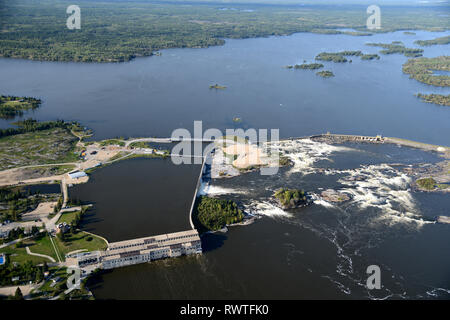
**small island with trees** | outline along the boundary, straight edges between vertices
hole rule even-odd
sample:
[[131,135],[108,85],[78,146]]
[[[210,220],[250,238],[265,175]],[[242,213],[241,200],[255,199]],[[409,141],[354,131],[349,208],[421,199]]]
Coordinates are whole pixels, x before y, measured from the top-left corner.
[[397,53],[402,54],[407,57],[421,57],[423,53],[424,49],[412,48],[408,48],[400,41],[394,41],[390,44],[384,43],[367,43],[366,45],[370,46],[379,47],[383,48],[383,50],[380,50],[380,53],[385,54],[393,54]]
[[[379,60],[380,56],[377,54],[364,54],[361,50],[356,50],[352,51],[348,50],[347,51],[335,52],[322,52],[318,54],[315,58],[315,60],[324,61],[328,61],[338,63],[345,63],[347,62],[352,63],[352,60],[347,59],[348,56],[356,56],[361,58],[361,60]],[[325,66],[321,63],[305,63],[305,60],[303,64],[287,65],[286,68],[289,69],[294,69],[315,70],[323,68]],[[334,77],[334,73],[327,70],[316,72],[316,75],[326,78]]]
[[349,60],[345,57],[352,56],[357,56],[361,58],[363,60],[367,60],[380,59],[380,56],[377,54],[365,54],[361,51],[359,50],[355,50],[357,51],[343,51],[334,53],[332,52],[322,52],[318,54],[315,58],[315,60],[326,61],[331,61],[337,63],[353,62],[351,61],[353,60]]
[[308,69],[312,70],[319,69],[324,67],[324,65],[320,63],[312,63],[308,64],[304,63],[299,65],[300,64],[290,65],[286,66],[286,68],[291,69]]
[[301,207],[306,206],[312,203],[312,201],[305,191],[296,189],[281,188],[274,193],[274,196],[277,201],[278,205],[283,209],[293,209]]
[[326,70],[322,71],[320,71],[316,73],[317,75],[325,78],[334,77],[334,73],[330,71]]
[[18,116],[23,116],[24,111],[33,110],[39,107],[41,103],[40,99],[29,97],[24,97],[8,96],[0,95],[0,118],[5,119],[12,119]]
[[416,180],[416,184],[419,189],[423,191],[427,191],[444,190],[448,188],[450,186],[447,184],[439,183],[434,179],[431,177],[426,177],[428,178],[423,178]]
[[420,46],[424,46],[441,45],[445,45],[450,43],[450,36],[445,36],[443,37],[437,38],[430,40],[416,40],[414,43]]
[[238,207],[234,201],[202,196],[197,199],[196,210],[197,214],[196,218],[201,225],[201,229],[204,229],[208,231],[217,231],[229,225],[242,222],[244,218],[244,213]]
[[439,105],[446,106],[450,106],[450,95],[433,94],[427,94],[417,93],[419,94],[415,95],[423,101],[429,103],[433,103]]

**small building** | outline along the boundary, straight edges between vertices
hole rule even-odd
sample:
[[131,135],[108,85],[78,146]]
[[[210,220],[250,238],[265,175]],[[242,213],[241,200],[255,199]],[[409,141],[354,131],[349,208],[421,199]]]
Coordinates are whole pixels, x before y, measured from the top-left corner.
[[68,176],[72,179],[78,179],[84,177],[88,176],[87,175],[85,172],[81,171],[75,171],[77,172],[68,173]]

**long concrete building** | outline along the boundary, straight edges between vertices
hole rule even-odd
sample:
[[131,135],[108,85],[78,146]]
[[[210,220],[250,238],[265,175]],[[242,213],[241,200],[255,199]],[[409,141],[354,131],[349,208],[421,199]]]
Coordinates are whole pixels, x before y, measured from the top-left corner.
[[136,264],[148,262],[160,259],[185,255],[198,254],[202,253],[201,241],[197,230],[185,231],[123,241],[109,243],[107,250],[76,254],[68,259],[71,265],[76,265],[81,268],[89,267],[90,269],[95,268],[109,269]]

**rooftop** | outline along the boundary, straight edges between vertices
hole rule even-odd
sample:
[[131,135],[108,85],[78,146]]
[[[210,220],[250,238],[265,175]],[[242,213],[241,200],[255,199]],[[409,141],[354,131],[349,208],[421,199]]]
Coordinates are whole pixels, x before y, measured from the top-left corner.
[[141,238],[110,243],[107,250],[115,250],[132,247],[139,246],[145,246],[146,249],[150,244],[159,244],[165,246],[198,240],[200,240],[199,235],[197,230],[188,230],[190,231],[185,231],[148,237]]

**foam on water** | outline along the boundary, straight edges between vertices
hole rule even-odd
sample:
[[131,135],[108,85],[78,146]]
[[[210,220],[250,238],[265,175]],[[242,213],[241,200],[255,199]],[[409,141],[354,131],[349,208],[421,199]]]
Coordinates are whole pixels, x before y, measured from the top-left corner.
[[336,205],[321,198],[316,198],[318,199],[314,200],[314,204],[323,206],[327,208],[335,208],[336,206]]
[[[334,204],[325,200],[318,195],[314,193],[310,193],[310,195],[314,203],[314,204],[324,206],[322,207],[331,208],[336,208],[338,207]],[[324,188],[320,188],[318,189],[322,189]]]
[[286,211],[267,201],[253,201],[248,205],[247,205],[245,209],[249,212],[253,214],[261,215],[271,217],[277,217],[290,218],[294,215]]
[[[417,297],[417,293],[409,293],[405,285],[405,281],[397,270],[392,270],[386,265],[382,266],[383,270],[396,279],[391,285],[378,292],[370,292],[365,286],[365,272],[361,273],[360,266],[368,250],[378,247],[384,240],[389,229],[400,226],[404,232],[417,232],[423,225],[436,223],[423,217],[410,188],[413,179],[402,171],[403,164],[385,164],[365,165],[352,169],[338,170],[325,165],[322,169],[317,163],[324,160],[332,161],[332,153],[356,150],[350,148],[330,145],[306,139],[279,143],[279,150],[293,161],[294,165],[287,173],[301,172],[307,174],[317,174],[337,177],[332,181],[341,185],[336,187],[337,191],[347,193],[351,198],[347,201],[336,203],[323,199],[319,193],[328,187],[321,186],[309,193],[317,209],[311,208],[316,214],[301,215],[288,212],[278,207],[270,195],[256,199],[246,195],[243,208],[246,212],[275,219],[311,231],[319,237],[328,241],[335,249],[335,268],[333,273],[328,271],[320,275],[334,284],[338,290],[347,295],[363,295],[370,299],[385,300],[383,299]],[[255,190],[270,191],[280,184],[295,188],[297,183],[284,176],[278,176],[272,179],[258,181],[250,180],[247,186]],[[207,194],[243,193],[239,190],[213,186],[201,186]],[[424,297],[440,297],[448,295],[450,289],[427,287],[423,293]],[[304,247],[289,243],[290,249],[285,260],[290,264],[297,255],[304,252]],[[322,207],[325,211],[317,207]]]
[[362,210],[372,207],[381,209],[381,213],[376,220],[381,221],[386,220],[388,224],[401,223],[414,223],[420,227],[428,223],[435,223],[431,221],[424,221],[410,191],[409,185],[413,180],[402,172],[397,170],[386,164],[362,166],[356,169],[337,172],[347,174],[337,181],[347,187],[341,190],[352,195],[351,203],[357,206]]
[[346,147],[332,145],[320,142],[313,141],[310,139],[298,139],[300,140],[284,141],[278,144],[273,144],[273,146],[277,147],[283,155],[289,158],[294,164],[294,165],[288,173],[288,175],[297,172],[301,172],[305,174],[309,174],[315,172],[313,168],[314,163],[321,160],[330,160],[329,157],[332,153],[346,151],[352,151],[356,150]]
[[246,192],[242,190],[240,190],[229,188],[225,188],[208,183],[202,182],[200,186],[198,194],[204,196],[208,195],[211,196],[217,195],[232,194],[245,194]]

